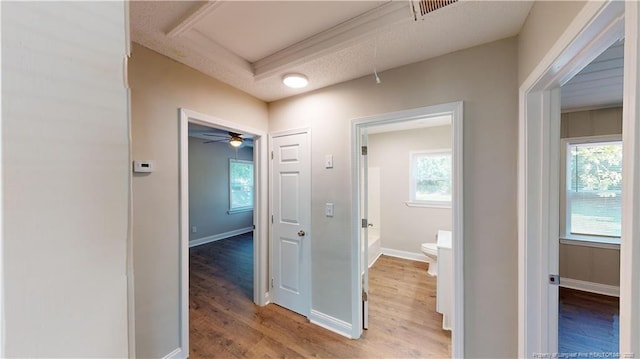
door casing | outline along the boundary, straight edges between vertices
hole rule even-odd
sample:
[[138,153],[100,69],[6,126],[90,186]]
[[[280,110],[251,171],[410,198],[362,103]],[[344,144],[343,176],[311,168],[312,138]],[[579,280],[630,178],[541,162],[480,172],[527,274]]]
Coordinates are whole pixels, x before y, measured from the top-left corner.
[[365,128],[378,125],[410,121],[447,114],[452,114],[452,155],[453,187],[452,200],[453,236],[452,240],[453,252],[453,266],[454,280],[453,289],[454,303],[452,317],[452,358],[464,357],[464,290],[463,261],[464,257],[463,246],[464,233],[463,218],[463,102],[460,101],[377,115],[353,120],[351,124],[352,202],[352,231],[351,235],[352,243],[351,253],[352,299],[352,338],[358,338],[362,335],[363,312],[361,308],[363,287],[361,279],[361,270],[363,266],[363,262],[368,260],[362,256],[362,230],[361,221],[363,212],[360,187],[361,180],[362,166],[360,159],[363,133]]
[[188,174],[189,170],[188,151],[188,124],[192,123],[234,132],[249,134],[254,136],[254,222],[255,226],[253,240],[254,251],[253,260],[254,264],[253,281],[254,285],[253,302],[261,306],[268,304],[267,272],[268,254],[267,246],[268,238],[268,191],[267,186],[268,180],[267,139],[266,132],[223,119],[186,109],[179,109],[180,179],[179,183],[180,189],[179,195],[180,211],[180,311],[180,342],[179,349],[172,353],[171,358],[187,358],[189,353],[189,203]]
[[625,36],[625,83],[623,115],[623,222],[621,246],[620,321],[620,353],[637,353],[640,348],[637,339],[640,334],[640,318],[638,313],[640,302],[640,275],[634,265],[640,258],[640,225],[637,220],[640,213],[640,171],[636,162],[640,155],[640,127],[638,116],[638,23],[640,12],[637,2],[612,1],[608,2],[588,2],[551,49],[520,87],[519,98],[518,222],[519,251],[518,256],[518,356],[523,358],[538,353],[557,353],[557,289],[550,288],[546,277],[557,269],[558,222],[557,180],[559,176],[559,148],[553,141],[559,142],[558,118],[560,110],[558,89],[620,37]]

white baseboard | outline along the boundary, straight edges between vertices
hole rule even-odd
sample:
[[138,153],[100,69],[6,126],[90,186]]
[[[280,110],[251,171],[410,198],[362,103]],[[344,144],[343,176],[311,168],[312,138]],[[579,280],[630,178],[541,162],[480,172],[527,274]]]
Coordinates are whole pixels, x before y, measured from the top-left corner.
[[215,241],[224,239],[243,234],[248,233],[253,231],[253,227],[247,227],[222,233],[193,240],[189,241],[189,248],[209,243]]
[[619,286],[615,286],[585,281],[568,278],[560,277],[560,286],[563,287],[594,293],[599,294],[618,297],[620,296],[620,290]]
[[395,257],[406,259],[423,262],[427,262],[427,257],[423,253],[417,252],[411,252],[392,249],[386,248],[382,248],[382,254]]
[[383,253],[381,252],[379,252],[368,265],[369,268],[371,268]]
[[345,337],[352,339],[351,333],[352,329],[352,325],[351,324],[318,311],[312,309],[309,318],[310,322],[314,324],[336,333]]
[[188,357],[185,355],[184,355],[182,348],[177,348],[162,358],[165,359],[184,359]]

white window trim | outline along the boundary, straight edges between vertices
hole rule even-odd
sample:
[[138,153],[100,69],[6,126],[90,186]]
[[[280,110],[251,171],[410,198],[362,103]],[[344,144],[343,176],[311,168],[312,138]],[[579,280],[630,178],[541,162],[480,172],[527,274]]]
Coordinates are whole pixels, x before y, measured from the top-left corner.
[[[426,150],[410,151],[409,156],[409,200],[404,203],[409,207],[436,208],[451,208],[451,201],[422,201],[414,199],[416,185],[413,174],[414,170],[413,166],[414,166],[413,160],[415,155],[428,154],[432,155],[439,154],[448,154],[453,162],[452,151],[449,147],[444,149],[436,149]],[[452,172],[453,170],[453,163],[452,165]]]
[[[255,176],[255,166],[253,161],[249,160],[244,160],[232,158],[229,158],[229,186],[228,190],[229,196],[229,209],[226,213],[231,214],[252,211],[253,209],[253,200],[251,205],[247,206],[232,208],[232,190],[231,171],[231,167],[233,162],[240,163],[247,163],[252,165]],[[254,184],[254,197],[255,195],[255,182]]]
[[599,136],[571,137],[561,139],[561,154],[560,158],[561,162],[560,171],[560,226],[560,238],[562,242],[567,243],[571,241],[575,241],[585,243],[599,243],[614,246],[620,244],[620,237],[601,236],[591,235],[577,235],[571,233],[568,223],[567,193],[566,186],[568,180],[567,165],[567,147],[570,145],[595,143],[616,142],[622,141],[622,135],[601,135]]

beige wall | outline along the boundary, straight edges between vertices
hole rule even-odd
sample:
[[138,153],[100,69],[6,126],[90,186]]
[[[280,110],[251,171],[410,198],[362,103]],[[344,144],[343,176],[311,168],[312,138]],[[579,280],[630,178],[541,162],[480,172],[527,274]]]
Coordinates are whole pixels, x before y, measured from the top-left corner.
[[146,175],[133,177],[133,235],[134,245],[136,357],[152,358],[163,357],[178,347],[179,331],[179,183],[179,157],[178,108],[185,108],[261,130],[266,132],[268,125],[267,105],[244,93],[139,45],[134,44],[129,69],[129,79],[132,97],[132,154],[134,159],[151,159],[156,161],[156,172]]
[[4,285],[0,292],[4,297],[2,315],[0,353],[3,357],[94,358],[123,358],[128,356],[127,297],[127,256],[130,182],[128,112],[123,63],[126,54],[124,2],[1,2],[2,68],[2,212],[2,245]]
[[522,84],[555,43],[586,3],[586,1],[535,1],[533,5],[518,38],[518,83]]
[[[517,105],[517,44],[514,37],[384,72],[379,85],[369,76],[270,104],[270,132],[307,126],[312,129],[312,247],[313,309],[346,321],[351,322],[350,271],[351,190],[350,185],[350,124],[352,119],[370,115],[462,100],[464,104],[464,165],[465,327],[466,353],[468,357],[515,357],[517,350],[517,220],[516,211]],[[334,219],[325,218],[322,205],[325,201],[335,203]],[[334,154],[334,170],[326,171],[323,165],[325,154]]]
[[427,242],[435,242],[437,230],[452,230],[452,213],[451,208],[417,207],[409,207],[404,203],[409,200],[410,192],[410,152],[415,151],[445,149],[451,150],[452,146],[451,126],[442,126],[391,132],[369,135],[368,142],[368,166],[380,168],[380,221],[379,225],[381,242],[383,248],[405,251],[421,254],[421,244]]
[[246,211],[229,214],[230,199],[229,194],[229,158],[253,161],[253,147],[244,146],[238,149],[233,148],[226,142],[204,143],[204,139],[189,137],[189,228],[196,226],[198,232],[189,231],[189,240],[194,240],[221,234],[227,232],[253,227],[253,211]]
[[[560,244],[560,273],[561,277],[608,285],[619,286],[620,276],[620,249],[607,249],[576,245]],[[564,113],[561,117],[561,138],[609,135],[622,133],[622,107]]]

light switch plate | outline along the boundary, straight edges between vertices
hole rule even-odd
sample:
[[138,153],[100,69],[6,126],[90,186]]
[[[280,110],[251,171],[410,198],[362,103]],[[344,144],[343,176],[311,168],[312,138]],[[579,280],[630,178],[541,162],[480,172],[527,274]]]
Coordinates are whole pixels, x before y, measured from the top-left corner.
[[325,213],[326,217],[333,217],[334,213],[334,204],[332,203],[326,203],[325,206]]
[[329,154],[325,156],[325,168],[329,169],[332,168],[333,168],[333,156]]

